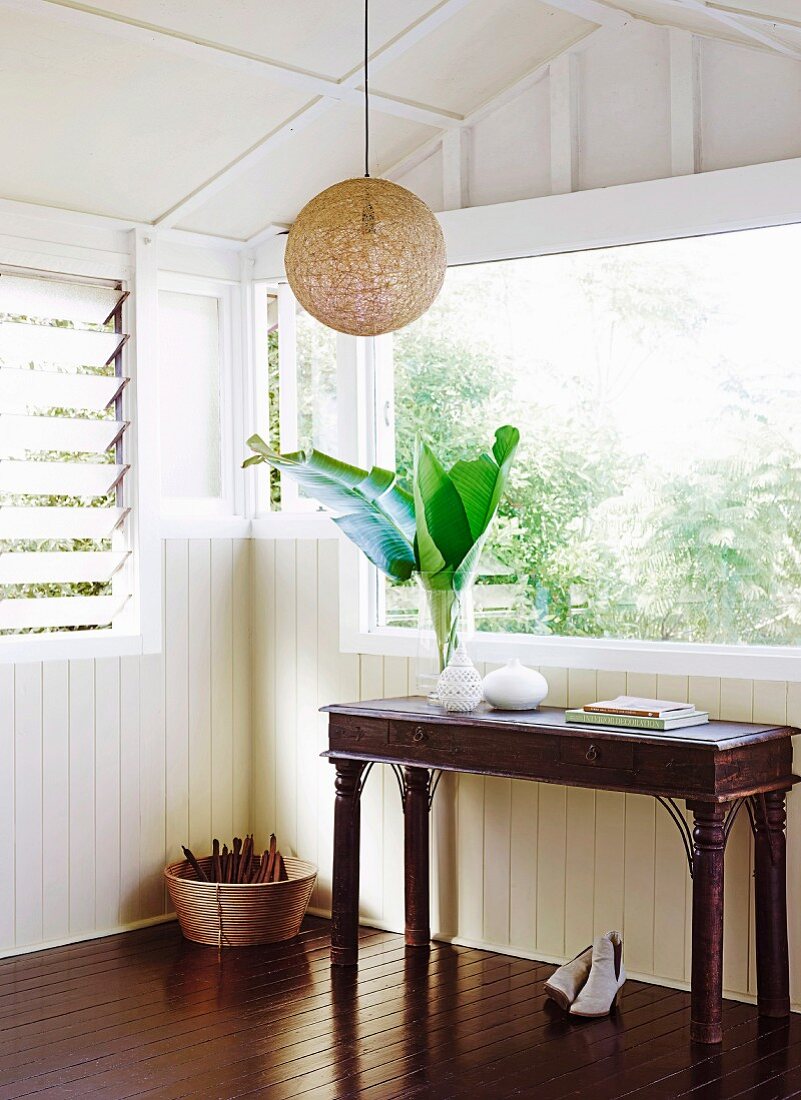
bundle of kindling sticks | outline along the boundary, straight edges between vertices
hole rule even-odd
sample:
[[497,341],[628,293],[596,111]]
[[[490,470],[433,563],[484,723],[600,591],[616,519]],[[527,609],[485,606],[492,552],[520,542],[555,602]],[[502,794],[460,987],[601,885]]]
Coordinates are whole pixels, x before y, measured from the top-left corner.
[[234,837],[230,851],[226,843],[221,848],[219,840],[214,838],[210,866],[205,870],[193,853],[186,846],[181,849],[199,881],[228,884],[249,884],[285,881],[288,877],[282,855],[277,848],[275,835],[271,834],[269,847],[260,857],[254,854],[253,835],[247,835],[245,839]]

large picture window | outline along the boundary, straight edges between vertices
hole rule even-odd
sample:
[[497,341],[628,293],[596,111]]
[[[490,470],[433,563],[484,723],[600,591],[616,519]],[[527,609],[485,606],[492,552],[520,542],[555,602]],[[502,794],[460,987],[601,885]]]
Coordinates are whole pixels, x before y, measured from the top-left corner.
[[[393,336],[394,448],[398,471],[409,477],[417,434],[429,440],[446,464],[489,445],[496,425],[514,423],[523,433],[512,485],[486,549],[476,595],[477,629],[523,634],[732,645],[797,645],[801,640],[801,367],[796,276],[801,227],[794,225],[451,268],[441,298],[423,319]],[[378,602],[380,626],[413,624],[417,601],[407,588],[386,586]]]

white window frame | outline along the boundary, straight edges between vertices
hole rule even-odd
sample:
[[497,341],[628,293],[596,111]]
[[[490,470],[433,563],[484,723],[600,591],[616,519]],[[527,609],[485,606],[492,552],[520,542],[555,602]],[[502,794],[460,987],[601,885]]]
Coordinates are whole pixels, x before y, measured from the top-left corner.
[[[235,449],[236,430],[235,359],[235,338],[238,328],[239,288],[238,284],[190,274],[160,271],[158,275],[158,290],[211,298],[217,301],[218,334],[220,444],[220,495],[216,497],[177,497],[161,496],[161,517],[164,522],[180,531],[180,520],[210,520],[233,517],[237,514],[238,499],[237,482],[240,478],[238,453]],[[163,461],[170,461],[170,454],[162,454]]]
[[[698,236],[801,222],[801,158],[740,168],[481,207],[454,210],[438,215],[446,237],[449,261],[453,266]],[[801,647],[721,645],[485,633],[479,632],[472,646],[475,659],[490,662],[517,656],[531,665],[801,682]],[[386,431],[376,430],[388,383],[376,373],[377,350],[374,341],[346,338],[340,363],[340,441],[342,458],[368,467],[376,456],[387,457]],[[415,630],[379,626],[377,572],[344,537],[340,545],[340,649],[345,652],[414,657],[418,646]]]
[[112,280],[130,292],[124,307],[124,328],[132,336],[124,350],[124,370],[130,381],[123,397],[131,427],[126,434],[127,460],[132,467],[125,480],[131,558],[132,597],[109,629],[80,631],[56,631],[40,634],[3,635],[0,639],[0,663],[126,656],[160,652],[162,643],[162,561],[158,515],[159,455],[151,441],[158,438],[157,341],[157,248],[155,240],[144,230],[115,233],[108,247],[85,247],[70,240],[49,240],[46,232],[37,239],[0,234],[0,264],[70,277]]

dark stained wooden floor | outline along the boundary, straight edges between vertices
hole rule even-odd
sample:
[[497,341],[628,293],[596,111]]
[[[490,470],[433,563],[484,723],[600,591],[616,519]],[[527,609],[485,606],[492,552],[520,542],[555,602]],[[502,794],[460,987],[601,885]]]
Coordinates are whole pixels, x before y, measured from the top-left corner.
[[289,944],[219,953],[183,942],[175,924],[0,962],[0,1100],[26,1096],[58,1098],[160,1098],[307,1097],[315,1100],[510,1097],[664,1100],[680,1096],[698,1100],[775,1100],[801,1097],[801,1015],[781,1024],[758,1020],[754,1007],[727,1001],[723,1049],[694,1046],[688,1040],[689,998],[685,993],[629,981],[615,1016],[598,1021],[571,1021],[543,997],[543,983],[552,966],[438,943],[428,951],[405,950],[401,937],[364,929],[359,972],[329,970],[327,921],[308,919],[299,940]]

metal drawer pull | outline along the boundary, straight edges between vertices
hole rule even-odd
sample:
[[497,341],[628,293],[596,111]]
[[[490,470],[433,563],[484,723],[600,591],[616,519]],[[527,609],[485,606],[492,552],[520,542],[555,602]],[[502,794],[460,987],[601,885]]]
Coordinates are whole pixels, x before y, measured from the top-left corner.
[[414,731],[412,739],[414,743],[419,743],[425,741],[427,736],[424,730],[419,726],[417,726]]
[[587,761],[593,761],[597,759],[600,754],[598,750],[595,745],[591,744],[587,751],[586,756]]

